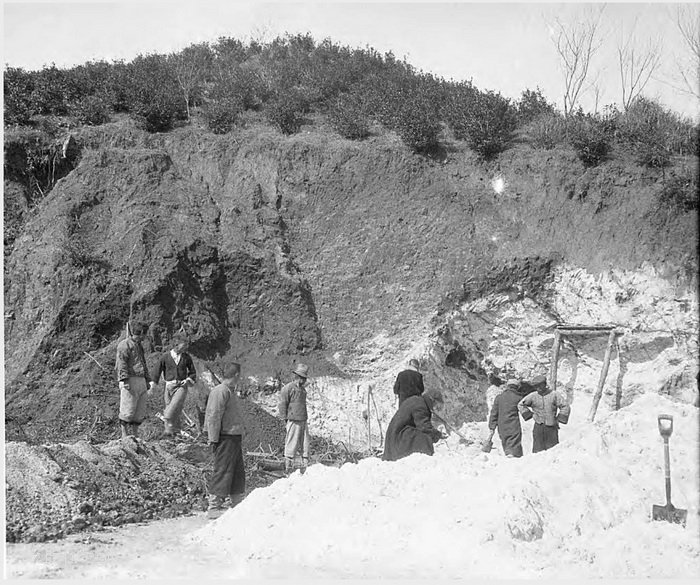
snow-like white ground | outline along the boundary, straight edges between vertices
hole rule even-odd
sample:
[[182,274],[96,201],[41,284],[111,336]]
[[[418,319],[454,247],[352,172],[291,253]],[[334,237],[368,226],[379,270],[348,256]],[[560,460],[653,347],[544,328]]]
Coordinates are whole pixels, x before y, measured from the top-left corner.
[[[420,578],[485,577],[504,578],[551,577],[656,578],[700,578],[700,541],[698,519],[698,408],[647,394],[619,412],[602,412],[594,424],[584,422],[588,404],[579,404],[578,414],[562,429],[560,446],[536,456],[530,453],[530,440],[526,441],[526,454],[521,460],[505,459],[498,450],[484,455],[476,445],[462,446],[453,438],[438,445],[435,457],[416,455],[392,463],[369,459],[337,469],[318,465],[251,494],[240,506],[189,536],[191,544],[225,557],[232,577],[261,578],[288,577]],[[651,521],[651,504],[664,504],[663,443],[657,428],[657,414],[674,415],[674,432],[670,440],[673,505],[689,510],[687,527]]]

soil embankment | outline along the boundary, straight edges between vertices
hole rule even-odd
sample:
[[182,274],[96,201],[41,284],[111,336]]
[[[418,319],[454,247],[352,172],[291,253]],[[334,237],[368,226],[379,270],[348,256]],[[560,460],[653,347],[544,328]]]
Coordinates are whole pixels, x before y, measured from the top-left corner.
[[[76,130],[74,167],[33,210],[26,209],[10,227],[15,236],[5,258],[6,439],[33,443],[96,441],[86,452],[104,451],[117,434],[118,399],[112,370],[116,345],[129,317],[150,323],[147,359],[152,365],[175,331],[184,330],[192,340],[191,353],[215,369],[226,360],[240,361],[253,386],[271,377],[287,382],[294,362],[303,361],[312,366],[311,419],[317,433],[376,447],[393,409],[392,379],[409,357],[421,358],[427,384],[445,391],[448,417],[454,427],[485,419],[488,372],[527,377],[548,369],[553,328],[559,322],[614,323],[624,330],[611,367],[601,408],[611,410],[650,390],[689,403],[697,398],[697,247],[697,210],[673,209],[660,200],[666,176],[617,156],[595,168],[585,169],[570,150],[540,151],[520,144],[486,164],[460,145],[451,145],[444,161],[418,157],[386,134],[356,144],[322,132],[283,137],[267,128],[248,128],[217,137],[193,127],[150,136],[123,122]],[[570,397],[592,392],[596,385],[604,350],[597,341],[564,345],[560,379]],[[22,186],[6,180],[5,191],[20,208]],[[276,395],[255,394],[256,402],[271,415]],[[73,447],[40,447],[72,457]],[[193,489],[195,469],[186,468],[187,486]],[[250,447],[272,440],[266,430]],[[148,407],[153,414],[162,407],[156,396]]]

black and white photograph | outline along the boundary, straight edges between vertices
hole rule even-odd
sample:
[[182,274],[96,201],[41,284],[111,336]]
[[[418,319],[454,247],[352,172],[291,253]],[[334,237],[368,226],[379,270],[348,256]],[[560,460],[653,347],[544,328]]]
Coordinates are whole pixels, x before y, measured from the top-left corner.
[[4,579],[11,580],[385,580],[700,579],[700,341],[698,205],[700,131],[700,3],[637,2],[125,1],[2,0],[3,178]]

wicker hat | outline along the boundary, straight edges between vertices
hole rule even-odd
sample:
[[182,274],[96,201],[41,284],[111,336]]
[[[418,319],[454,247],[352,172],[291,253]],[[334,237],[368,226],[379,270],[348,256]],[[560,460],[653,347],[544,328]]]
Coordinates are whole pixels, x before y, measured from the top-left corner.
[[305,364],[299,363],[293,371],[293,373],[294,373],[304,378],[308,378],[308,368]]

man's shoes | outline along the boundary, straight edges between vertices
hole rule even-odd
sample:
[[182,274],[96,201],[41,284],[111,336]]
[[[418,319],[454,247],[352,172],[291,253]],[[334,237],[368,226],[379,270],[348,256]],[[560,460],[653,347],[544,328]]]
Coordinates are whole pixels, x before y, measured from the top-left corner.
[[207,515],[207,519],[209,520],[213,520],[217,519],[226,512],[226,509],[222,508],[209,508],[206,513]]
[[230,496],[226,498],[225,503],[225,507],[232,508],[236,507],[238,504],[242,502],[245,496],[244,494],[236,494]]
[[216,519],[222,515],[226,511],[225,498],[217,495],[210,494],[208,497],[207,519]]

